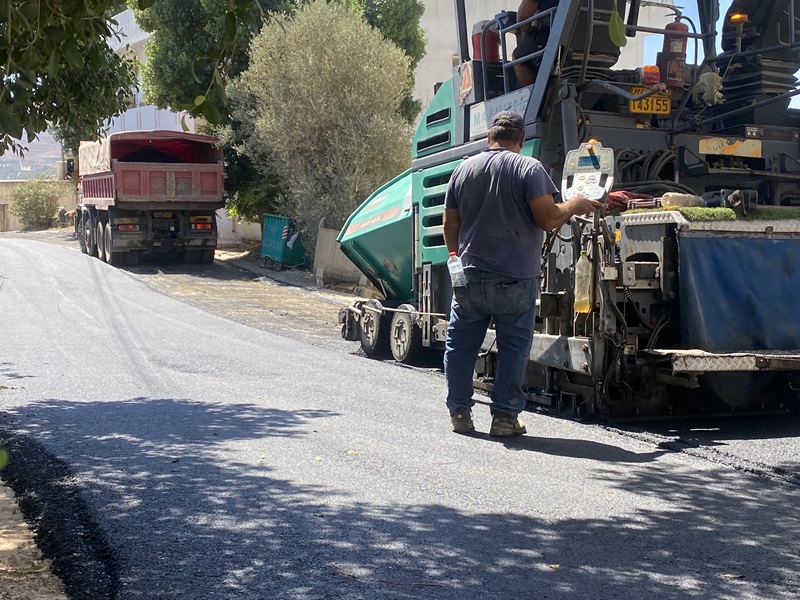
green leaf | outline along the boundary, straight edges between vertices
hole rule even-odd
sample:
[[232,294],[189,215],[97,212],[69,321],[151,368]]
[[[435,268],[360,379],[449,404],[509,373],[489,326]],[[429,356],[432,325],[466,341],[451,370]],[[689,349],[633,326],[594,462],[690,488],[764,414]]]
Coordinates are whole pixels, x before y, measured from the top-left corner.
[[200,108],[204,117],[210,124],[215,125],[219,124],[221,117],[220,112],[214,104],[209,102],[205,102]]
[[186,114],[181,115],[181,122],[180,120],[182,131],[184,132],[188,132],[189,128],[186,122]]
[[191,72],[194,79],[196,83],[201,84],[202,84],[202,80],[200,79],[196,73],[194,66],[195,62],[191,62]]
[[138,5],[139,10],[144,10],[149,8],[153,6],[155,0],[138,0],[137,6]]
[[34,21],[37,17],[39,8],[37,2],[28,2],[19,7],[18,12],[28,21]]
[[48,26],[43,29],[46,36],[55,44],[59,44],[65,40],[67,36],[63,28],[54,26]]
[[610,41],[620,48],[626,46],[627,42],[626,31],[626,26],[619,13],[617,7],[617,2],[615,0],[609,23],[609,37]]
[[74,13],[77,7],[77,0],[64,0],[61,4],[61,9],[62,13],[66,15],[70,15]]
[[74,41],[70,39],[65,42],[62,46],[62,51],[67,62],[72,68],[83,66],[84,60],[82,55]]
[[8,450],[4,448],[0,448],[0,470],[4,469],[8,465],[9,461],[9,454]]
[[15,115],[11,112],[7,106],[0,106],[0,132],[1,132],[17,139],[21,139],[23,132],[23,125],[18,120]]
[[224,83],[219,69],[215,68],[213,78],[214,84],[214,88],[220,98],[221,103],[223,106],[227,106],[228,99]]
[[206,99],[204,95],[198,95],[195,99],[193,105],[194,103],[194,107],[199,107],[204,103]]
[[52,78],[56,77],[58,70],[60,62],[60,58],[57,49],[54,49],[50,56],[48,68],[48,77]]
[[256,20],[253,15],[248,9],[247,7],[237,7],[236,14],[243,25],[256,29],[257,28],[257,24]]
[[237,19],[235,14],[231,12],[227,12],[225,16],[224,33],[223,41],[230,41],[234,40],[236,36],[237,26]]

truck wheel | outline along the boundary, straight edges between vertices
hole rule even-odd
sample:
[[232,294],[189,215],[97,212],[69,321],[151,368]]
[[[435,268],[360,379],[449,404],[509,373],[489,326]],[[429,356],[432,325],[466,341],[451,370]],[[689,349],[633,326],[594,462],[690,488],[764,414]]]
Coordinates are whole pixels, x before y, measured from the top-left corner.
[[86,253],[90,256],[97,257],[97,246],[88,212],[83,212],[83,236]]
[[384,313],[382,305],[376,300],[369,300],[364,307],[359,329],[361,348],[369,358],[378,359],[388,358],[390,354],[389,328],[390,322],[388,313]]
[[106,259],[109,264],[117,267],[122,266],[125,262],[125,258],[126,252],[113,252],[112,237],[112,232],[110,224],[106,222],[104,230],[104,243]]
[[114,264],[116,267],[119,264],[112,262],[112,243],[111,227],[109,223],[105,223],[104,227],[103,238],[103,243],[105,259],[109,264]]
[[86,236],[85,235],[83,221],[81,215],[80,217],[76,216],[76,223],[75,227],[76,231],[76,236],[78,239],[81,251],[83,254],[87,254]]
[[213,264],[215,256],[215,251],[212,247],[211,249],[204,249],[200,251],[200,262],[203,264]]
[[96,228],[96,236],[97,257],[101,260],[105,262],[107,260],[106,257],[105,236],[104,232],[105,232],[102,222],[98,221]]
[[414,315],[415,311],[414,307],[408,304],[404,304],[397,308],[399,312],[393,313],[390,326],[389,339],[391,354],[397,361],[407,364],[412,364],[421,358],[425,350],[422,344],[422,331],[415,323]]
[[185,250],[183,253],[183,264],[196,264],[200,263],[201,259],[201,252],[198,250]]

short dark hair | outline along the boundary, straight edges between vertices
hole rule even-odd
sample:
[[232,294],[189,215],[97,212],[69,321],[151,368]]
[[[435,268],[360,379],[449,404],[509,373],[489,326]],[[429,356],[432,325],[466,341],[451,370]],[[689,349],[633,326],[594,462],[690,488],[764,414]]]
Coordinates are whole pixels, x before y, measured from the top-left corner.
[[488,132],[488,137],[490,142],[508,142],[522,144],[525,138],[525,128],[523,116],[513,111],[506,110],[498,113],[492,118]]

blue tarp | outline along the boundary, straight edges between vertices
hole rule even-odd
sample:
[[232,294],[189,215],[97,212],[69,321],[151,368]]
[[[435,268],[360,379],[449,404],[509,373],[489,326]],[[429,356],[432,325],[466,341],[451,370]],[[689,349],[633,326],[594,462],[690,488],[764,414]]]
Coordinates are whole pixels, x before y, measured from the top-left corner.
[[[682,346],[714,352],[732,352],[752,350],[800,350],[800,311],[797,304],[800,299],[800,239],[767,239],[731,237],[715,232],[707,235],[679,234],[679,270]],[[706,383],[715,394],[729,404],[743,405],[754,399],[774,378],[774,373],[719,373],[704,376]]]
[[800,239],[751,239],[718,237],[718,232],[711,237],[679,236],[679,271],[682,337],[684,347],[721,352],[731,352],[747,350],[800,350]]

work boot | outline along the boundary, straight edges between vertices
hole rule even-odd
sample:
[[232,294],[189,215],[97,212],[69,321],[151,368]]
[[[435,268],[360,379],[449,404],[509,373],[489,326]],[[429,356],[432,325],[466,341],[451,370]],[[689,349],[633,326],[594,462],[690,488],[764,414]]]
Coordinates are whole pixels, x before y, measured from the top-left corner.
[[452,431],[458,433],[470,433],[475,431],[474,423],[473,422],[471,409],[467,408],[459,407],[451,416]]
[[521,419],[504,414],[498,413],[493,416],[489,436],[500,437],[510,437],[525,434],[527,431],[525,424]]

